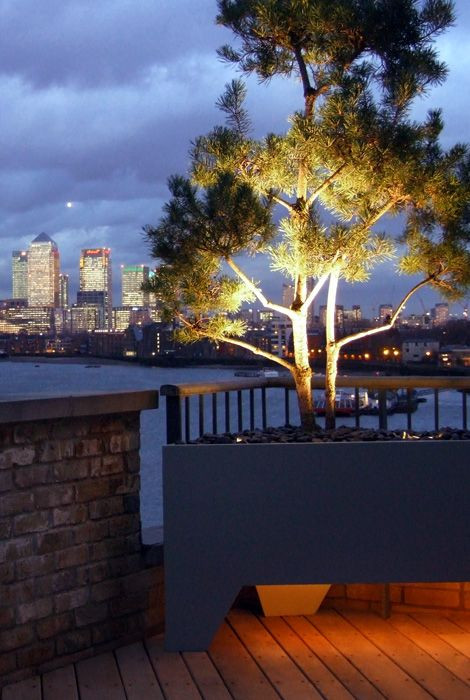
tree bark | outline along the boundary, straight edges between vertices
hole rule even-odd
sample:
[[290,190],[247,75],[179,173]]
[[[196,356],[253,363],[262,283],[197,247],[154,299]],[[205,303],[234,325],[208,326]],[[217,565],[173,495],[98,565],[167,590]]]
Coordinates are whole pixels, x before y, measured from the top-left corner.
[[336,388],[337,366],[339,354],[339,348],[336,343],[335,336],[336,299],[339,277],[337,272],[333,271],[330,276],[327,304],[326,319],[326,360],[325,383],[325,429],[335,429],[335,410]]
[[308,344],[306,328],[306,314],[300,313],[293,321],[294,366],[291,371],[295,382],[301,423],[302,428],[306,430],[313,430],[316,426],[313,411],[313,402],[311,384],[312,371],[309,361]]

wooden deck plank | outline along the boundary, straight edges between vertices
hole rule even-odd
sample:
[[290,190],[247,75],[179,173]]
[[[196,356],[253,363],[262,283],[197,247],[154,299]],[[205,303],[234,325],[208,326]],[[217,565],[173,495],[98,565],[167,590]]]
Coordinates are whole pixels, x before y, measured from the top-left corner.
[[202,696],[211,700],[230,700],[231,696],[226,687],[222,679],[207,653],[203,652],[184,652],[183,657],[196,684]]
[[322,662],[319,658],[282,618],[276,617],[265,617],[260,620],[277,642],[300,668],[319,691],[324,698],[332,700],[353,700],[353,696],[338,679]]
[[246,649],[229,626],[225,622],[219,629],[209,650],[209,654],[215,666],[218,670],[235,700],[279,700],[279,696]]
[[324,610],[313,616],[308,616],[309,621],[326,637],[388,698],[414,700],[428,700],[432,696],[419,685],[387,656],[380,651],[373,643],[368,640],[347,621],[334,611]]
[[2,700],[41,700],[41,680],[40,676],[35,676],[35,677],[18,682],[4,687],[2,694]]
[[361,698],[361,700],[380,700],[384,697],[356,667],[331,644],[308,620],[303,617],[292,616],[285,619],[288,624],[320,659],[325,665],[349,691],[354,698]]
[[42,682],[43,700],[58,700],[61,698],[67,698],[67,700],[79,700],[76,676],[73,664],[48,672],[43,675]]
[[449,615],[449,619],[450,619],[462,629],[469,633],[470,633],[470,613],[453,613]]
[[228,621],[245,646],[267,676],[279,694],[286,700],[321,700],[321,695],[309,680],[298,668],[255,616],[244,611],[234,610],[228,616]]
[[442,666],[412,641],[400,633],[387,622],[377,616],[366,615],[352,611],[345,611],[341,614],[375,645],[388,656],[416,681],[435,697],[444,700],[451,698],[455,700],[468,700],[470,689],[468,685]]
[[470,659],[470,635],[449,619],[440,615],[421,613],[416,613],[412,616],[417,621]]
[[78,685],[81,700],[126,700],[125,693],[114,656],[110,653],[107,653],[78,662],[75,667],[77,675]]
[[163,695],[149,659],[142,643],[138,642],[128,646],[117,649],[115,653],[118,665],[128,700],[164,700]]
[[163,637],[159,635],[146,640],[145,645],[154,671],[157,677],[166,700],[200,700],[201,696],[186,666],[181,654],[174,652],[165,652],[163,648]]
[[470,682],[470,662],[468,658],[459,652],[453,647],[408,615],[394,613],[389,620],[390,624],[413,641],[443,666],[450,671],[464,682]]

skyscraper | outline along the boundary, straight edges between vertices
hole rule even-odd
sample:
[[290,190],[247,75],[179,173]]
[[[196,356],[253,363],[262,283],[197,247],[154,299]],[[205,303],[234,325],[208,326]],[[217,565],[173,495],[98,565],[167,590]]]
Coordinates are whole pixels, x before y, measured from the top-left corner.
[[59,303],[60,307],[65,308],[69,307],[69,276],[66,274],[60,274],[59,279]]
[[143,307],[149,305],[149,293],[141,290],[142,284],[149,280],[149,267],[144,265],[121,265],[122,287],[122,306]]
[[56,243],[45,233],[40,233],[31,243],[28,250],[28,306],[59,307],[59,279],[60,261],[58,248]]
[[12,299],[28,299],[28,255],[27,251],[12,251]]
[[106,328],[110,329],[112,324],[112,273],[110,252],[110,248],[95,248],[91,249],[82,249],[80,259],[80,275],[79,284],[80,292],[104,292],[103,298],[104,310],[104,324]]

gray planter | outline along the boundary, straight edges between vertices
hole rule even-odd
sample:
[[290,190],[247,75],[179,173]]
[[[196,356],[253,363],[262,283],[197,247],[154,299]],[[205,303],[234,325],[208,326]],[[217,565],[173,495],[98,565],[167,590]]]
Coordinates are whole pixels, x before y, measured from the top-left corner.
[[405,441],[365,443],[222,445],[174,445],[163,447],[166,617],[165,646],[171,650],[205,650],[242,585],[272,585],[322,583],[445,581],[470,581],[470,466],[468,442],[430,442]]

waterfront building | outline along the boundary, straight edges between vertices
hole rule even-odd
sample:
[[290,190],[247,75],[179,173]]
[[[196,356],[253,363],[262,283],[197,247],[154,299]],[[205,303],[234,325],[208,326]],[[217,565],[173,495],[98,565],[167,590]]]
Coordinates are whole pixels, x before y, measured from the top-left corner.
[[28,296],[28,255],[27,251],[19,251],[17,250],[12,252],[12,299],[23,299],[27,300]]
[[379,307],[379,314],[378,319],[381,325],[383,325],[390,321],[391,316],[392,317],[394,309],[392,304],[381,304]]
[[149,305],[149,293],[142,290],[142,285],[149,281],[149,267],[145,265],[121,265],[122,295],[122,307],[144,307]]
[[[335,305],[335,326],[339,328],[343,328],[344,324],[344,307],[341,305]],[[321,305],[319,311],[319,318],[321,326],[326,327],[326,321],[327,305]]]
[[405,364],[416,362],[429,362],[437,359],[440,344],[438,340],[422,339],[413,339],[402,342],[402,362]]
[[[112,281],[111,252],[109,248],[92,248],[88,249],[82,249],[80,259],[80,269],[79,288],[80,292],[103,292],[104,324],[105,328],[110,329],[112,322]],[[77,305],[81,305],[79,303],[77,294]]]
[[50,334],[54,329],[54,309],[49,306],[34,306],[30,307],[11,307],[0,310],[0,332],[14,334],[21,332],[25,332],[28,334]]
[[59,274],[59,306],[62,308],[69,308],[69,275],[65,274]]
[[436,326],[444,325],[448,322],[449,318],[449,304],[445,302],[440,303],[436,303],[432,311],[433,321]]
[[59,307],[59,284],[60,264],[59,251],[56,243],[46,233],[41,233],[32,241],[28,249],[28,305],[32,307],[36,306],[41,307]]
[[76,333],[89,332],[104,328],[104,309],[102,305],[84,305],[86,306],[73,305],[70,310],[70,329],[72,333]]

